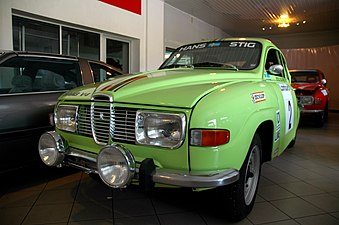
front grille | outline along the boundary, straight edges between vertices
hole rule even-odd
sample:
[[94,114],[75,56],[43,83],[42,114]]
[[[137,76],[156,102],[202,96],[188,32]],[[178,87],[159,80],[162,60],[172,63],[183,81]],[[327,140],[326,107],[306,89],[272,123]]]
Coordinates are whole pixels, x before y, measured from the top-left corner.
[[91,106],[91,123],[93,135],[93,137],[96,143],[104,145],[107,145],[109,141],[109,137],[111,132],[114,125],[114,119],[111,119],[111,115],[113,118],[113,108],[111,103],[99,103],[93,102]]
[[77,133],[83,136],[87,136],[92,137],[91,120],[90,110],[90,106],[85,105],[81,105],[78,109],[77,126]]
[[[92,134],[91,119],[91,106],[87,105],[83,105],[79,106],[78,116],[77,123],[77,133],[82,136],[93,137],[96,142],[100,144],[104,145],[108,144],[109,136],[115,141],[127,143],[135,143],[135,120],[137,109],[129,108],[115,107],[108,103],[98,103],[93,106],[93,132]],[[104,120],[100,120],[101,113]]]
[[124,108],[120,108],[116,107],[115,110],[114,117],[115,125],[114,132],[112,136],[114,141],[118,141],[135,142],[135,121],[137,109]]

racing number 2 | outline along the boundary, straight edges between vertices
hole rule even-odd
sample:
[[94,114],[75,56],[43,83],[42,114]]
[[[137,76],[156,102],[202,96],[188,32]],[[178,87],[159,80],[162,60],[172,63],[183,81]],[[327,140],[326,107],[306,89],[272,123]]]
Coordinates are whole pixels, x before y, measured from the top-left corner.
[[284,84],[279,84],[284,102],[285,112],[285,121],[286,119],[285,126],[285,133],[287,133],[293,128],[294,124],[293,125],[294,119],[294,111],[293,107],[292,96],[291,91],[288,85]]
[[[292,105],[290,100],[288,100],[288,110],[287,110],[289,115],[288,120],[288,130],[291,130],[292,128],[292,116],[293,112]],[[287,115],[286,116],[287,118]]]

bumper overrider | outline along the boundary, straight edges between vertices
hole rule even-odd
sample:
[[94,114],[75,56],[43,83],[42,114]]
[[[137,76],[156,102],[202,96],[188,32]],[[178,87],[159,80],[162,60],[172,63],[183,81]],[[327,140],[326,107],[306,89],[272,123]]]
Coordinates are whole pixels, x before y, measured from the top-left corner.
[[42,160],[46,165],[51,166],[61,167],[65,165],[75,167],[89,173],[94,173],[98,174],[105,184],[113,188],[122,188],[128,186],[132,179],[138,179],[141,187],[148,189],[153,187],[154,183],[158,183],[183,187],[200,188],[209,188],[227,185],[239,180],[239,171],[232,169],[217,171],[206,171],[202,173],[195,173],[176,170],[172,170],[156,167],[152,159],[146,159],[141,162],[138,168],[135,166],[137,165],[131,152],[123,146],[118,144],[114,144],[103,147],[100,151],[98,155],[73,148],[67,146],[65,142],[59,134],[54,131],[45,132],[40,138],[39,143],[39,154]]

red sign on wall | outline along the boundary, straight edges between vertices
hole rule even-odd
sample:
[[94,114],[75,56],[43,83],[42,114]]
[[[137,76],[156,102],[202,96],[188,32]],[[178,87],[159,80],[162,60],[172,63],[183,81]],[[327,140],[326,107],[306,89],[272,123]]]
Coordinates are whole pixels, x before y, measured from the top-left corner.
[[111,5],[124,9],[137,14],[141,15],[141,1],[143,0],[98,0],[104,2]]

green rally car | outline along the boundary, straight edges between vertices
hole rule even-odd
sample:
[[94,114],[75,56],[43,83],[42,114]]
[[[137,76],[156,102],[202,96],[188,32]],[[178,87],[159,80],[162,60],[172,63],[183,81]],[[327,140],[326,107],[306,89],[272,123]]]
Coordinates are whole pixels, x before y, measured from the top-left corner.
[[39,150],[42,161],[49,166],[73,166],[90,173],[98,174],[104,183],[114,188],[126,187],[135,179],[144,190],[149,190],[158,184],[202,189],[219,187],[232,208],[231,216],[238,220],[244,218],[252,209],[257,191],[262,163],[278,156],[289,146],[294,145],[299,119],[299,110],[294,92],[290,85],[291,80],[284,56],[278,48],[268,40],[256,38],[228,38],[185,45],[176,49],[158,70],[154,71],[113,78],[105,82],[80,87],[67,92],[60,97],[54,112],[55,131],[45,133],[40,137]]

